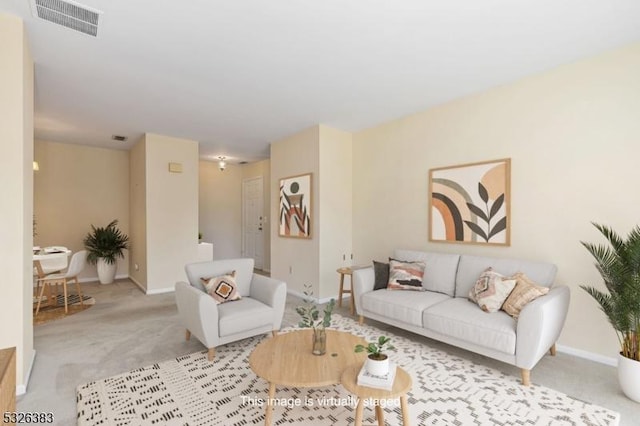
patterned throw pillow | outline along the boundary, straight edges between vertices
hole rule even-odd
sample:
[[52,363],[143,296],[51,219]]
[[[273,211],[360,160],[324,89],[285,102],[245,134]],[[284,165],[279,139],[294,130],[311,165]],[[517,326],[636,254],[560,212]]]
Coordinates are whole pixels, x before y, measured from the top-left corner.
[[420,261],[408,262],[390,259],[389,266],[389,279],[387,289],[394,290],[409,290],[424,291],[422,284],[425,268],[425,263]]
[[492,270],[492,268],[487,268],[480,276],[473,287],[470,291],[468,296],[469,300],[475,302],[483,311],[491,313],[499,311],[501,307],[516,285],[516,280],[512,277],[506,277]]
[[201,278],[201,281],[207,293],[219,304],[240,299],[241,297],[237,290],[237,286],[235,280],[235,270],[232,273],[217,277]]
[[525,305],[539,297],[548,293],[550,289],[536,284],[532,281],[522,272],[519,272],[512,277],[515,278],[517,283],[514,289],[504,303],[502,309],[508,314],[516,319],[519,317],[521,311]]

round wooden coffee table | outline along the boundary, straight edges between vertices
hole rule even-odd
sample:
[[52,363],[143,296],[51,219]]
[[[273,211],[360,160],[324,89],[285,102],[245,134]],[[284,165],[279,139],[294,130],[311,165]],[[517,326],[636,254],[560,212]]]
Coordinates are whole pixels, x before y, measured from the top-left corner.
[[358,404],[356,410],[355,426],[361,426],[362,425],[365,400],[370,401],[375,408],[376,417],[378,424],[384,426],[384,413],[379,401],[400,398],[401,407],[403,422],[403,426],[409,426],[410,423],[406,393],[411,389],[412,383],[411,378],[407,372],[401,368],[397,367],[395,379],[392,389],[388,391],[383,389],[379,389],[362,386],[357,385],[357,377],[363,363],[349,367],[343,372],[341,380],[342,385],[350,392],[354,394],[358,397]]
[[276,385],[291,387],[319,387],[340,384],[342,375],[346,368],[352,365],[361,366],[367,354],[354,352],[354,347],[358,344],[366,344],[365,340],[346,332],[331,330],[326,330],[327,351],[324,355],[319,356],[311,354],[312,348],[313,332],[310,328],[281,334],[266,340],[257,345],[249,357],[249,364],[254,373],[269,383],[268,399],[266,404],[265,419],[265,425],[271,425],[273,405],[269,402],[274,400]]

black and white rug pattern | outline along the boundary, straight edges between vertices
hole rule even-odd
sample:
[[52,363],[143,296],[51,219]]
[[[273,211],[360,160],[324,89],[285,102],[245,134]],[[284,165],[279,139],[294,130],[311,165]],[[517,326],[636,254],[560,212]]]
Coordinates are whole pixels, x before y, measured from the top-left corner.
[[[215,362],[207,362],[206,352],[195,353],[112,377],[82,385],[77,388],[77,405],[78,425],[192,425],[256,425],[264,423],[264,408],[258,401],[267,397],[268,384],[252,372],[248,364],[248,357],[254,347],[266,336],[258,336],[217,348]],[[619,413],[572,398],[564,394],[535,384],[528,387],[521,386],[518,378],[432,348],[424,344],[367,325],[361,326],[352,319],[333,314],[332,327],[372,340],[383,334],[391,337],[397,351],[391,352],[392,359],[412,375],[413,385],[408,397],[411,424],[427,425],[619,425]],[[337,385],[317,389],[276,387],[276,397],[283,405],[274,407],[274,425],[347,425],[355,422],[355,400],[343,387]],[[385,419],[388,425],[402,425],[399,404],[391,402],[385,408]],[[373,408],[365,408],[365,424],[375,423]]]

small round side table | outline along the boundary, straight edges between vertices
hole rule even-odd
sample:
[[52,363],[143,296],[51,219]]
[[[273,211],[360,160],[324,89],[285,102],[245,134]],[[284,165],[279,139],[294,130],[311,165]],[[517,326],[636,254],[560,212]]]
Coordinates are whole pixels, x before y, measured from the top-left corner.
[[388,400],[400,397],[403,426],[410,426],[410,421],[406,394],[411,389],[412,383],[411,378],[407,372],[401,368],[397,367],[395,380],[391,390],[378,389],[357,385],[357,377],[363,364],[357,364],[351,366],[344,371],[341,378],[341,383],[343,387],[353,394],[357,396],[359,400],[356,410],[355,426],[362,426],[365,399],[372,401],[375,408],[376,418],[379,426],[384,426],[384,412],[379,403],[380,400]]

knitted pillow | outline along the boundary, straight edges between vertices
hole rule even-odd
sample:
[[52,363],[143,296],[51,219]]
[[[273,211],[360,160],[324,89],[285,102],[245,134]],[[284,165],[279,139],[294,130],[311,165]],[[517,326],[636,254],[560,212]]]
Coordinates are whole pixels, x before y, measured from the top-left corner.
[[524,306],[539,297],[548,293],[550,289],[536,284],[532,281],[522,272],[519,272],[512,277],[516,279],[516,286],[505,301],[502,307],[503,310],[513,317],[517,319]]

